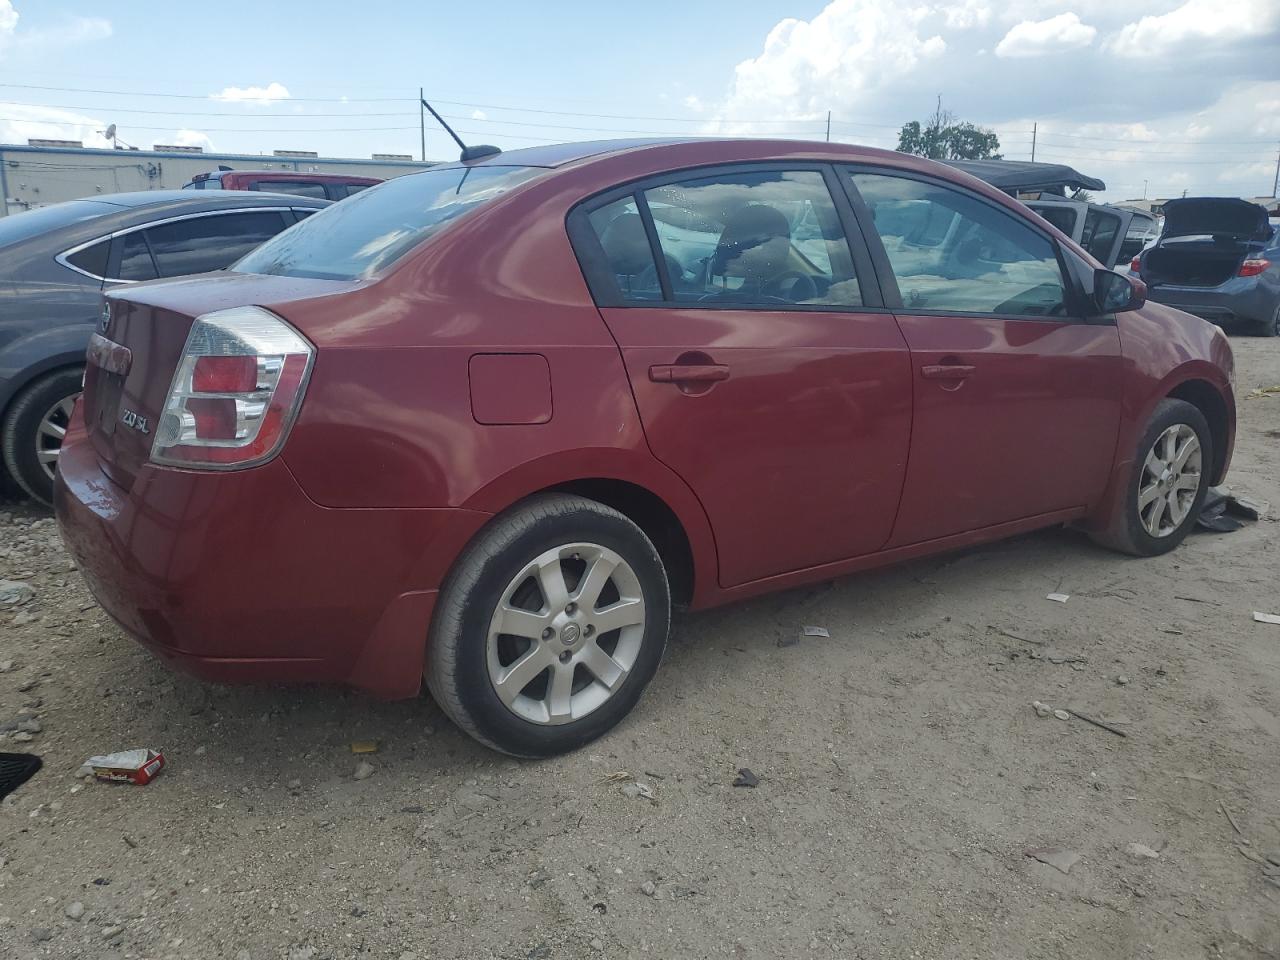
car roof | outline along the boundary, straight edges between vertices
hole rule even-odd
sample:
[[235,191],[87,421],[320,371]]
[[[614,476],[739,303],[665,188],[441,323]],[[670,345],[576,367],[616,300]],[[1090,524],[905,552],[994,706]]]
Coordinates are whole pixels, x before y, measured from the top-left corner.
[[[197,193],[187,190],[157,190],[100,195],[80,199],[110,204],[125,208],[136,208],[169,204],[180,205],[243,206],[258,203],[253,192],[238,192],[232,196],[224,196],[215,192]],[[281,196],[289,196],[291,201],[301,201],[304,205],[313,204],[322,206],[327,203],[319,199],[263,192],[265,201],[278,205]],[[80,201],[67,201],[75,204]]]

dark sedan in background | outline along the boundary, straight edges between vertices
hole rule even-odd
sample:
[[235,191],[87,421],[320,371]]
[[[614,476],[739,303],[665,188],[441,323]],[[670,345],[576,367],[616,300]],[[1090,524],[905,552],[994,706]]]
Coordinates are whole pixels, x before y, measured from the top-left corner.
[[0,219],[0,450],[6,475],[33,497],[47,503],[51,500],[53,474],[72,405],[81,388],[86,348],[97,323],[103,290],[120,285],[218,270],[311,213],[328,205],[328,201],[280,194],[233,192],[151,191],[100,196],[63,203]]

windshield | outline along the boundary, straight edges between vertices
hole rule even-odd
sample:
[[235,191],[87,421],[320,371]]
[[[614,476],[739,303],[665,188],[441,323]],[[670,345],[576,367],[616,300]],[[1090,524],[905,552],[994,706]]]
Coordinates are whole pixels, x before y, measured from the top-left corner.
[[384,269],[449,222],[485,204],[515,186],[545,171],[541,168],[492,166],[430,170],[393,179],[347,198],[276,236],[237,262],[232,269],[238,272],[338,280],[365,279]]
[[53,230],[121,210],[117,205],[95,201],[76,200],[9,215],[0,219],[0,247],[4,247]]

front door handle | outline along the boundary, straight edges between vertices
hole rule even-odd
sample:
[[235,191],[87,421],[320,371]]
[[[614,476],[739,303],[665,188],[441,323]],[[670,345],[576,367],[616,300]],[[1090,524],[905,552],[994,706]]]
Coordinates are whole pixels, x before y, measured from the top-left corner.
[[717,382],[729,379],[729,366],[717,364],[672,364],[670,365],[654,365],[649,367],[649,380],[658,383]]
[[936,364],[921,366],[921,374],[923,378],[945,380],[964,380],[973,374],[975,370],[974,365],[956,364]]

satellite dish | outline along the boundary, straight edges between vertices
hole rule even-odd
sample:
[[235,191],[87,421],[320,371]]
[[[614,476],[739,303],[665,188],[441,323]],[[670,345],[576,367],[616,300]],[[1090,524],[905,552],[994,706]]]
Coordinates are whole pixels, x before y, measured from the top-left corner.
[[114,140],[116,133],[116,125],[113,123],[108,126],[104,132],[104,137],[109,140]]

